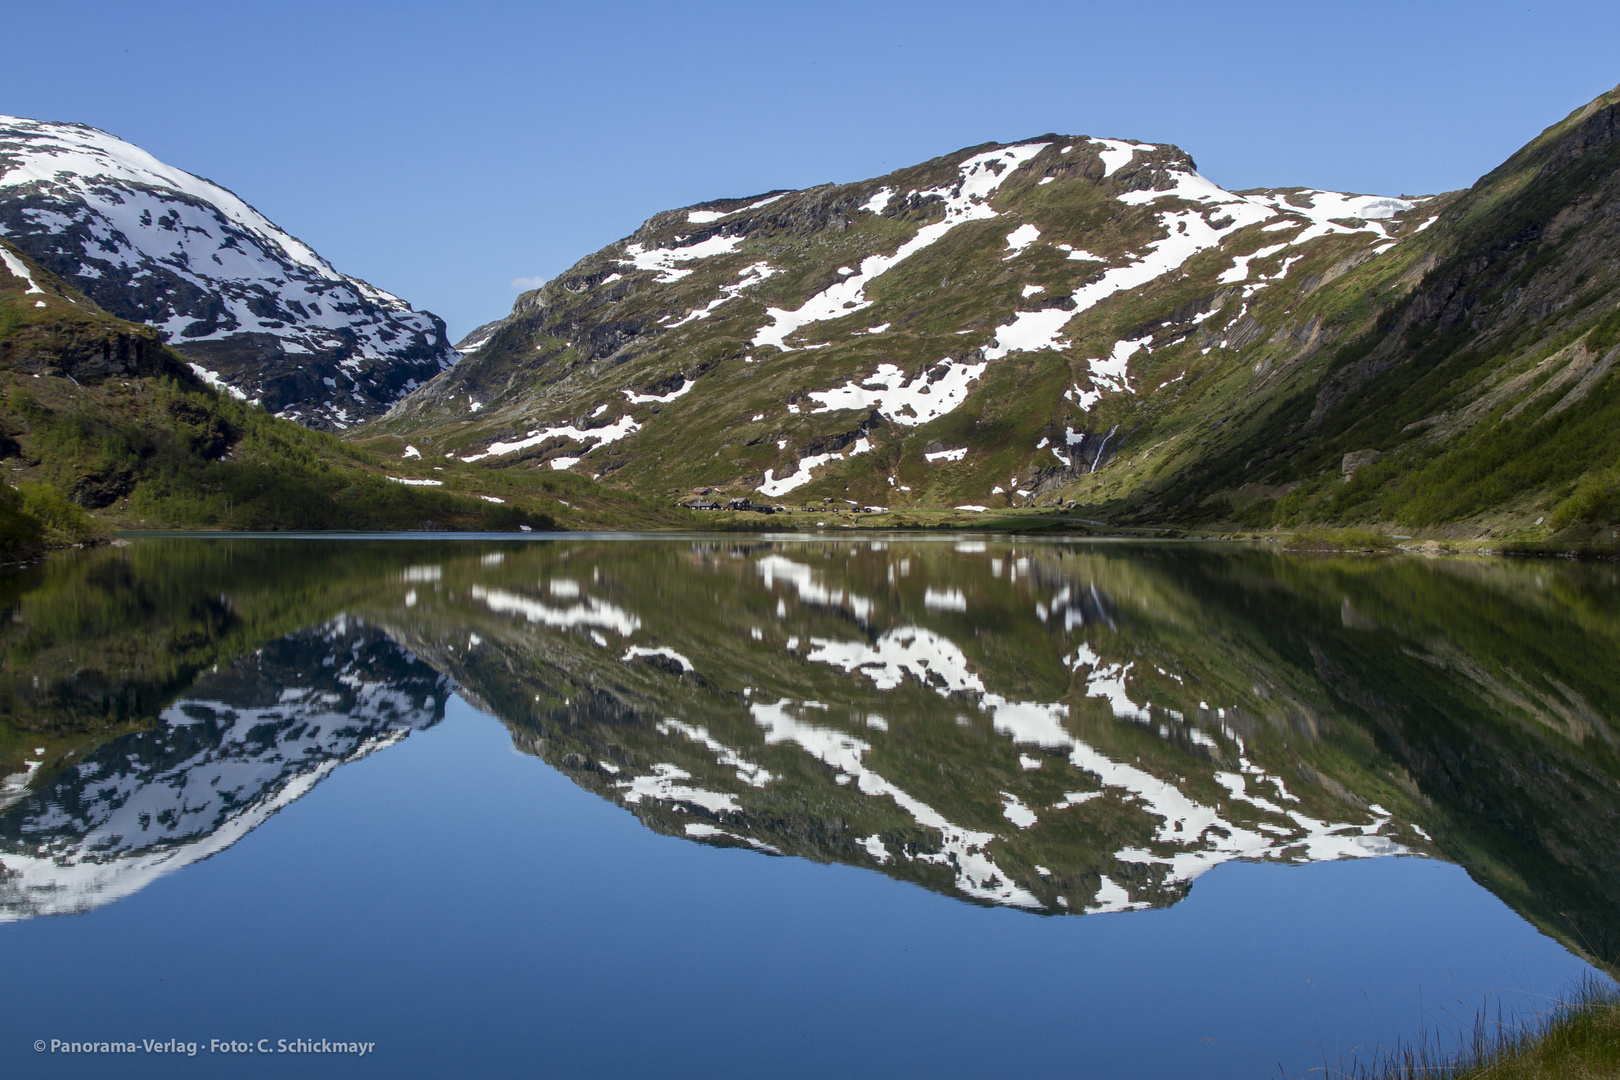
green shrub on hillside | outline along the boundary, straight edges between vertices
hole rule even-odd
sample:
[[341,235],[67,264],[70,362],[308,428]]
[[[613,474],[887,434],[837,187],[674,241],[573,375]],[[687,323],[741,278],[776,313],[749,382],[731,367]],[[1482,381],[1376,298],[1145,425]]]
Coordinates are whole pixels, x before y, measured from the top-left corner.
[[18,488],[22,510],[39,523],[42,539],[50,548],[90,544],[104,541],[110,537],[110,531],[69,500],[57,488],[41,483],[24,483]]
[[1391,550],[1395,545],[1391,538],[1369,530],[1352,528],[1337,530],[1314,530],[1297,533],[1290,538],[1286,545],[1290,550],[1301,551],[1376,551]]
[[22,493],[8,484],[0,483],[0,562],[9,562],[37,554],[44,547],[43,528],[39,520],[24,510]]

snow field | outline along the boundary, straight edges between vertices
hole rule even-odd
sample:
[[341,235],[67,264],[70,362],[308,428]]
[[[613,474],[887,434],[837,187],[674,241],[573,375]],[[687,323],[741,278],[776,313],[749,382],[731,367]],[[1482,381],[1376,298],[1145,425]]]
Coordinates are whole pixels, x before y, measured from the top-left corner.
[[[872,305],[865,292],[868,285],[906,259],[937,242],[958,225],[970,221],[991,219],[999,215],[987,203],[1008,176],[1050,144],[1038,143],[994,150],[963,161],[957,184],[914,193],[925,198],[938,195],[945,201],[945,219],[922,227],[892,255],[871,255],[862,260],[859,270],[812,297],[797,309],[767,308],[768,321],[754,336],[753,345],[772,345],[789,352],[786,339],[799,330],[814,323],[843,317]],[[879,192],[866,206],[870,207],[884,192]]]
[[32,294],[43,294],[43,290],[36,284],[28,267],[8,250],[0,249],[0,263],[4,264],[10,274],[26,283],[25,295]]
[[877,410],[894,422],[907,426],[920,426],[952,411],[964,402],[972,385],[985,372],[986,363],[967,363],[947,358],[933,369],[936,374],[942,366],[943,374],[932,382],[926,369],[908,381],[901,369],[893,364],[881,364],[874,374],[825,391],[812,392],[808,396],[817,403],[816,413],[845,409],[866,411]]
[[[552,438],[563,437],[576,442],[594,442],[593,449],[618,441],[641,429],[631,416],[626,414],[613,424],[601,428],[581,429],[570,424],[532,430],[524,438],[507,442],[493,442],[485,451],[460,458],[464,462],[471,463],[493,456],[501,456],[539,445]],[[572,457],[570,464],[580,459]]]
[[710,258],[734,252],[743,243],[744,237],[716,235],[698,243],[682,247],[648,249],[638,241],[625,246],[626,258],[622,262],[641,270],[654,271],[658,274],[655,280],[661,283],[672,283],[690,275],[693,270],[680,268],[678,264]]
[[690,223],[699,225],[707,224],[746,212],[762,208],[786,197],[790,192],[765,198],[736,209],[723,211],[702,210],[692,211],[687,215]]
[[840,461],[868,452],[873,448],[869,439],[863,435],[845,451],[801,457],[794,473],[779,479],[774,477],[774,469],[767,469],[764,474],[764,482],[756,489],[769,497],[776,498],[813,480],[813,470],[832,461]]

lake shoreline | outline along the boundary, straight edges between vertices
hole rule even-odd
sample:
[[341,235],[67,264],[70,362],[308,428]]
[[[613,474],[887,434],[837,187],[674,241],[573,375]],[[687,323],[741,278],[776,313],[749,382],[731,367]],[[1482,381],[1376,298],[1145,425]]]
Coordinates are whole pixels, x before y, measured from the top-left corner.
[[[984,526],[967,527],[943,524],[928,526],[843,525],[840,531],[857,531],[864,539],[876,536],[921,540],[968,535],[984,539],[1012,539],[1060,542],[1091,541],[1203,544],[1252,544],[1280,546],[1292,554],[1416,555],[1429,558],[1463,556],[1601,561],[1620,559],[1620,546],[1534,542],[1501,543],[1380,536],[1385,543],[1334,543],[1331,533],[1319,542],[1297,543],[1300,539],[1322,536],[1310,531],[1275,533],[1227,532],[1189,532],[1165,528],[1113,529],[1106,531],[1004,530]],[[824,540],[841,534],[830,530],[779,529],[763,521],[718,529],[641,530],[571,530],[518,532],[407,530],[388,531],[334,530],[239,531],[231,530],[119,530],[109,544],[143,538],[376,540],[381,539],[498,539],[502,540],[609,539],[676,539],[722,537],[742,535],[774,539]],[[48,552],[83,549],[101,544],[77,544]],[[22,565],[39,556],[0,565]]]

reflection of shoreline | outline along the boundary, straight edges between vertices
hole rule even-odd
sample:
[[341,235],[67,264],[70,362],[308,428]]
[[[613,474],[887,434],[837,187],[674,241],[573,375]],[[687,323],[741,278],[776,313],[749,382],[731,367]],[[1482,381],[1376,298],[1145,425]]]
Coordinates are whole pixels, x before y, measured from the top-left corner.
[[[1240,734],[1206,707],[1208,731],[1177,711],[1134,700],[1126,686],[1134,663],[1106,664],[1083,642],[1062,655],[1064,696],[1095,702],[1111,719],[1149,728],[1169,719],[1186,730],[1185,749],[1157,767],[1200,776],[1201,796],[1115,758],[1069,731],[1070,703],[1012,700],[987,688],[978,664],[946,633],[907,621],[891,602],[897,582],[925,569],[921,556],[899,552],[841,580],[811,560],[755,545],[740,561],[709,545],[694,549],[686,570],[698,593],[722,581],[735,586],[732,600],[695,605],[704,619],[683,624],[678,638],[656,609],[638,610],[611,561],[550,566],[554,576],[495,584],[503,559],[486,556],[475,573],[458,576],[451,565],[411,568],[408,583],[433,582],[433,595],[414,587],[382,621],[511,727],[515,740],[601,796],[624,805],[657,831],[710,843],[861,865],[974,901],[1053,913],[1116,911],[1175,903],[1199,874],[1227,860],[1312,861],[1407,853],[1391,813],[1375,803],[1310,814],[1279,777],[1256,765]],[[975,716],[994,736],[1005,769],[988,790],[917,795],[870,763],[889,738],[896,696],[915,727]],[[997,558],[978,544],[994,577],[1043,591],[1026,610],[1064,637],[1096,622],[1117,634],[1118,625],[1096,583],[1053,585],[1051,569],[1028,557]],[[919,615],[967,615],[968,593],[921,582]],[[1109,817],[1129,824],[1110,842],[1053,838]],[[829,697],[800,675],[807,665],[846,675]],[[979,764],[933,746],[941,773],[968,775]],[[1063,782],[1043,800],[1030,772],[1044,767]],[[827,822],[804,824],[799,804],[827,806]],[[726,626],[729,617],[751,611],[775,625]],[[461,584],[472,604],[445,603]],[[810,779],[794,750],[816,763]]]
[[[1620,634],[1530,582],[1582,583],[1581,572],[1332,561],[1307,563],[1256,551],[1220,554],[984,540],[962,545],[711,540],[378,547],[358,580],[338,560],[303,581],[308,594],[365,616],[284,637],[202,681],[166,712],[162,732],[118,737],[66,771],[32,777],[41,791],[0,814],[13,911],[83,910],[226,846],[336,767],[437,718],[453,679],[470,702],[504,721],[515,743],[668,836],[868,868],[968,901],[1058,914],[1170,906],[1210,867],[1232,859],[1294,862],[1442,851],[1536,924],[1570,945],[1562,911],[1590,938],[1616,937],[1605,918],[1617,889],[1597,837],[1620,813],[1614,780],[1581,740],[1603,739],[1612,699],[1602,667]],[[98,815],[96,777],[76,770],[134,749],[153,763],[135,784],[147,794],[185,792],[182,766],[201,778],[197,799],[149,808],[197,823],[142,843],[131,793],[124,816]],[[230,806],[202,799],[208,779],[247,761],[252,780],[222,782]],[[211,732],[217,756],[166,755],[189,732]],[[270,724],[279,756],[256,757],[250,733]],[[363,687],[412,687],[388,713]],[[207,601],[245,620],[254,614],[216,587]],[[153,557],[135,584],[175,589]],[[266,594],[294,567],[278,564],[258,584]],[[1524,781],[1524,762],[1569,783]]]
[[20,772],[0,777],[0,814],[16,803],[28,797],[33,780],[40,767],[40,762],[36,760],[24,762],[24,769]]
[[162,712],[160,728],[112,740],[33,794],[26,791],[0,820],[0,922],[45,915],[84,912],[133,894],[161,876],[222,851],[307,792],[338,767],[390,745],[441,717],[450,684],[372,631],[343,619],[284,640],[210,678]]

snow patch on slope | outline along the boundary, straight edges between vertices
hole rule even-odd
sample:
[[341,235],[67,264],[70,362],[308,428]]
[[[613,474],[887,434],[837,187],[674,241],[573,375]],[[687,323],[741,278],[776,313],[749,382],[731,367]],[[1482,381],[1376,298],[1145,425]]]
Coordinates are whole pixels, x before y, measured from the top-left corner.
[[774,468],[765,470],[763,482],[756,488],[763,494],[775,498],[810,482],[813,478],[813,470],[833,461],[841,461],[857,455],[869,452],[873,447],[869,439],[864,436],[855,441],[847,450],[801,457],[793,473],[776,479]]
[[963,161],[957,183],[914,193],[924,198],[938,196],[945,201],[944,220],[923,227],[891,255],[871,255],[862,260],[858,271],[810,298],[797,309],[767,308],[768,322],[753,336],[754,346],[773,345],[785,351],[792,349],[785,340],[808,325],[849,315],[872,305],[866,294],[867,286],[900,263],[938,241],[961,223],[998,217],[988,202],[1010,174],[1050,144],[1034,143],[994,150]]
[[964,402],[972,385],[984,372],[986,363],[969,363],[946,359],[932,369],[921,372],[909,380],[897,365],[884,363],[871,375],[828,390],[811,392],[808,396],[817,403],[814,413],[844,409],[867,411],[876,410],[892,421],[907,426],[921,426],[950,412]]
[[[577,442],[594,442],[593,449],[616,442],[640,430],[640,426],[627,414],[611,425],[590,429],[581,429],[571,424],[532,430],[524,438],[507,442],[494,442],[485,451],[460,458],[464,462],[475,462],[491,456],[501,456],[539,445],[551,439],[561,437]],[[578,458],[572,458],[571,462],[577,462]]]
[[656,271],[656,280],[661,283],[673,283],[691,274],[693,270],[681,268],[680,264],[732,253],[743,241],[745,237],[716,235],[694,244],[669,248],[647,248],[639,242],[627,244],[624,251],[629,258],[621,261],[641,270]]

